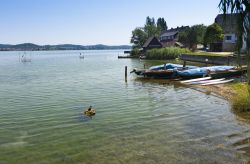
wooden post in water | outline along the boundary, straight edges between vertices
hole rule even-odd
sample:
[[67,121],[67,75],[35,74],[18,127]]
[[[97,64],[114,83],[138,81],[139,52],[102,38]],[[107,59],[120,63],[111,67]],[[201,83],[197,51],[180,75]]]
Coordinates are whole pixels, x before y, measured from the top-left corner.
[[125,81],[127,81],[127,66],[125,66]]
[[186,61],[184,59],[183,67],[186,67]]

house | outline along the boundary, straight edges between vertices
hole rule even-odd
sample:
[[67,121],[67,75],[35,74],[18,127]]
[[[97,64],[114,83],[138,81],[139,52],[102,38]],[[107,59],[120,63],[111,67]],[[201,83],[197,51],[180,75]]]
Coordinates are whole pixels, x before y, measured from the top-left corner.
[[190,27],[188,26],[181,26],[183,27],[172,28],[168,30],[162,31],[160,37],[160,42],[162,43],[163,47],[177,46],[181,45],[177,42],[178,40],[178,36],[179,32],[181,32]]
[[144,52],[150,49],[157,48],[162,48],[162,45],[160,41],[154,36],[149,38],[148,39],[144,44],[143,47],[142,46]]
[[219,14],[215,19],[215,23],[219,24],[222,28],[224,33],[224,38],[222,42],[223,43],[216,43],[216,44],[221,46],[221,51],[230,52],[235,51],[236,49],[237,37],[236,32],[237,34],[237,14],[230,14],[222,15],[224,14]]

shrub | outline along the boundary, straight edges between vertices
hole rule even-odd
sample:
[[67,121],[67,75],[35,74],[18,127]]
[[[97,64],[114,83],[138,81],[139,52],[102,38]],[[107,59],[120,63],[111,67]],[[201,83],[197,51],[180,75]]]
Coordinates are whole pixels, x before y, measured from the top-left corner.
[[146,58],[148,59],[165,60],[173,59],[178,58],[180,54],[187,53],[191,52],[187,49],[183,48],[172,47],[168,47],[166,48],[156,49],[148,50],[145,54]]
[[134,56],[138,56],[139,58],[140,54],[140,50],[137,48],[135,48],[131,50],[131,54],[129,55]]

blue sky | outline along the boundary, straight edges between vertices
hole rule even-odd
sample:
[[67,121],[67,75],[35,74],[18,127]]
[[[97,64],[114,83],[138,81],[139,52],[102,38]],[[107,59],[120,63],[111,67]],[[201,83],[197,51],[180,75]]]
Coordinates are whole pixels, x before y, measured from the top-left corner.
[[67,43],[84,45],[99,44],[116,45],[125,44],[129,44],[131,32],[135,27],[139,27],[145,25],[145,18],[148,16],[156,18],[164,17],[169,28],[179,26],[186,25],[203,24],[208,25],[213,23],[214,19],[219,12],[218,6],[219,0],[181,0],[177,1],[173,0],[1,0],[0,7],[1,22],[0,29],[0,43],[16,44],[30,42],[41,45],[48,44],[63,44]]

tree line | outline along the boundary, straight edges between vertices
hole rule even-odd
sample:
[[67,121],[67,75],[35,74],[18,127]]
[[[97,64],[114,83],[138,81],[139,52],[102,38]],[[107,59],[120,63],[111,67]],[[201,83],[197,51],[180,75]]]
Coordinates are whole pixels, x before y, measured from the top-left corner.
[[133,30],[132,33],[131,41],[129,41],[133,44],[133,48],[141,48],[146,41],[146,40],[152,36],[155,36],[159,38],[161,31],[167,30],[168,28],[166,21],[165,22],[164,18],[158,18],[156,23],[155,24],[155,20],[153,17],[151,18],[148,16],[146,19],[146,21],[144,27],[138,27]]
[[[178,41],[182,43],[186,47],[190,49],[195,50],[197,44],[202,44],[206,46],[207,45],[211,43],[222,41],[224,36],[223,35],[223,31],[221,27],[217,24],[215,23],[207,27],[208,26],[202,25],[204,24],[199,24],[189,27],[188,27],[183,31],[181,31],[178,35]],[[140,27],[136,28],[132,31],[131,43],[133,44],[133,48],[142,48],[143,44],[147,41],[147,39],[153,36],[157,37],[159,39],[161,33],[164,31],[168,30],[168,27],[166,22],[164,18],[158,18],[156,23],[155,24],[155,19],[148,16],[145,23],[144,27]]]

